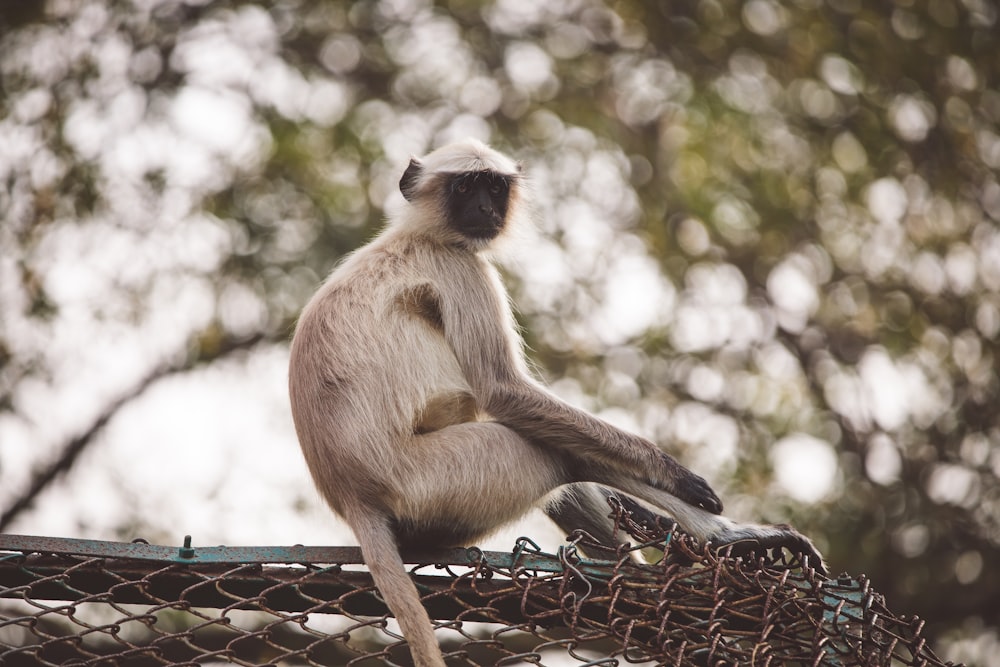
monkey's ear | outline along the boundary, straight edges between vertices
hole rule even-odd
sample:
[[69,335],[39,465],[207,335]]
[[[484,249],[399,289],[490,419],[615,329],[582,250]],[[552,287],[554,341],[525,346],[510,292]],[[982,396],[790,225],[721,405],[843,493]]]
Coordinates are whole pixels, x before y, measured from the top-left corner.
[[401,178],[399,184],[400,190],[404,197],[408,201],[412,201],[416,193],[418,179],[422,171],[422,164],[415,158],[411,158],[409,164]]

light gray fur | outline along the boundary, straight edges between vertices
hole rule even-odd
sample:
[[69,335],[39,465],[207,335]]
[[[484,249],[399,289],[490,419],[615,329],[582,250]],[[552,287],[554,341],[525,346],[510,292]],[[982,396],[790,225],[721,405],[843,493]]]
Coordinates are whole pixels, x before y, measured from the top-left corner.
[[[553,491],[579,482],[596,483],[621,491],[675,518],[686,532],[717,545],[748,540],[764,546],[785,546],[811,556],[813,566],[823,566],[809,540],[785,526],[739,525],[717,514],[722,506],[706,483],[649,441],[619,429],[558,399],[529,375],[507,294],[486,252],[522,222],[524,188],[519,186],[520,169],[513,161],[478,142],[466,141],[437,150],[419,162],[420,174],[404,208],[372,242],[355,252],[335,270],[302,311],[292,344],[289,384],[296,431],[308,466],[321,494],[354,530],[375,581],[408,640],[415,663],[420,667],[445,665],[429,619],[399,555],[399,545],[435,540],[426,546],[467,545],[542,504],[567,532],[577,527],[602,532],[598,539],[614,540],[602,496],[576,484],[566,498],[552,500]],[[443,224],[442,177],[449,173],[485,170],[515,177],[504,235],[490,242],[468,240]]]

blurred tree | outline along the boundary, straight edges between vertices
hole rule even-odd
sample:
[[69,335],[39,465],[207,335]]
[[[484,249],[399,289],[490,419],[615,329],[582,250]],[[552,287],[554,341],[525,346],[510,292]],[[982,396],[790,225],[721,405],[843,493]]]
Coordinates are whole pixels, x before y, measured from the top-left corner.
[[[722,490],[734,514],[792,522],[819,540],[835,568],[869,573],[894,607],[929,620],[948,658],[996,664],[1000,615],[1000,435],[997,361],[1000,326],[1000,34],[996,4],[978,0],[906,0],[876,4],[847,0],[718,0],[533,3],[285,0],[277,3],[54,0],[0,5],[0,213],[0,466],[4,524],[10,525],[127,401],[159,377],[287,337],[296,312],[333,263],[376,231],[405,159],[454,137],[476,135],[514,153],[529,166],[539,198],[539,232],[508,266],[535,359],[564,396],[671,446]],[[33,483],[13,462],[37,467]]]

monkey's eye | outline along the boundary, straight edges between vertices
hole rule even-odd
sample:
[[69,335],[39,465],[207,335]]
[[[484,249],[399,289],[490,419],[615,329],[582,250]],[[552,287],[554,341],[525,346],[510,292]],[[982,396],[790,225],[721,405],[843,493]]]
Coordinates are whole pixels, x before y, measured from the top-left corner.
[[462,194],[467,193],[469,189],[468,185],[464,182],[462,182],[458,184],[456,188],[457,192],[462,193]]
[[496,195],[500,194],[506,190],[506,185],[503,181],[499,181],[493,183],[490,187],[490,193]]

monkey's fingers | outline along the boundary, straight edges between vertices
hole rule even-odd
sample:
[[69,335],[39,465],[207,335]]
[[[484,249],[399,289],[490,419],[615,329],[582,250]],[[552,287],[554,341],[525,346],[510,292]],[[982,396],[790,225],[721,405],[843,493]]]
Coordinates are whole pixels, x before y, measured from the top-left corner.
[[653,460],[652,476],[646,482],[652,486],[667,492],[691,506],[700,508],[713,514],[721,514],[724,505],[705,479],[685,467],[670,455],[657,449],[657,456]]
[[714,491],[704,479],[698,475],[685,468],[678,466],[678,470],[674,480],[673,488],[667,490],[688,504],[705,510],[713,514],[721,514],[723,507],[722,502]]

